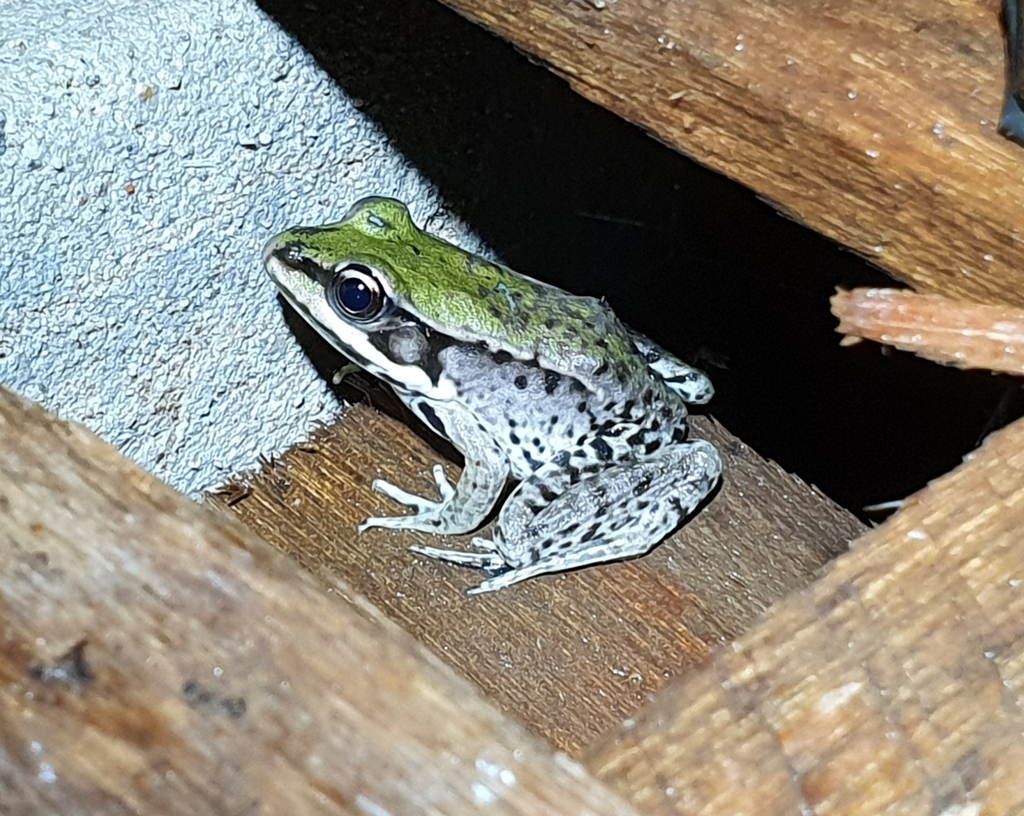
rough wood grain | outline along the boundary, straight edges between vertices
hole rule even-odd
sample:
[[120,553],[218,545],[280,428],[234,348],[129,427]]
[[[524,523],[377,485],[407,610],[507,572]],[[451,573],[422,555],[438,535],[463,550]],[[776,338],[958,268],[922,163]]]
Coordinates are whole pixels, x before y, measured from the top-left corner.
[[[406,548],[413,542],[438,544],[433,538],[413,533],[376,530],[357,535],[355,526],[369,515],[401,513],[403,509],[369,490],[372,479],[379,476],[422,495],[435,495],[429,468],[441,457],[405,425],[361,404],[348,410],[338,422],[247,481],[247,489],[231,488],[225,496],[246,496],[231,507],[264,538],[328,580],[341,579],[475,683],[499,707],[570,754],[632,713],[652,692],[704,661],[710,646],[734,638],[775,600],[808,583],[814,573],[864,530],[856,519],[774,464],[762,459],[712,421],[697,417],[696,434],[712,439],[722,452],[726,471],[722,491],[688,524],[648,556],[633,561],[538,578],[496,593],[466,598],[462,590],[479,583],[482,574],[412,555]],[[441,545],[456,547],[468,539],[452,537]]]
[[200,507],[146,474],[84,429],[54,419],[32,404],[0,388],[0,812],[8,816],[35,814],[129,814],[518,813],[627,814],[633,811],[564,756],[557,756],[482,700],[477,692],[369,606],[353,607],[302,572],[230,518]]
[[915,495],[892,521],[858,539],[852,552],[838,559],[823,579],[777,605],[762,623],[714,657],[707,669],[664,692],[628,726],[592,747],[585,758],[589,768],[648,814],[853,814],[1020,813],[1024,807],[1024,511],[1024,420],[992,436],[962,467]]
[[836,331],[845,335],[843,345],[867,339],[890,345],[934,361],[966,369],[979,368],[1001,373],[1024,375],[1024,309],[1001,305],[978,304],[954,300],[937,295],[920,294],[909,290],[860,288],[852,290],[840,290],[831,298],[832,312],[840,321]]
[[1024,207],[1024,149],[995,134],[1004,83],[1004,49],[995,0],[900,0],[896,3],[873,0],[685,0],[603,0],[446,0],[447,4],[547,62],[582,95],[636,123],[693,158],[745,184],[799,220],[846,245],[920,290],[984,301],[1024,305],[1020,213]]

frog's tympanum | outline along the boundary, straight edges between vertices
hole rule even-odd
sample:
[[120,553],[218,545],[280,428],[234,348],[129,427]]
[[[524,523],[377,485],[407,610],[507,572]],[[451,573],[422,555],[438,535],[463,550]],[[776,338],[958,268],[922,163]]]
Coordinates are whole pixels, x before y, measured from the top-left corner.
[[386,198],[367,198],[355,204],[342,221],[322,226],[293,228],[275,237],[264,249],[265,266],[289,303],[337,349],[367,371],[385,381],[421,420],[464,454],[465,467],[454,488],[438,464],[433,470],[441,501],[424,499],[378,479],[373,489],[416,511],[411,515],[370,518],[360,526],[459,534],[479,528],[500,498],[510,476],[519,482],[500,508],[492,539],[474,538],[472,553],[417,546],[410,548],[426,556],[486,570],[491,576],[471,592],[492,591],[537,575],[644,554],[669,533],[713,490],[722,468],[718,453],[709,442],[687,440],[687,403],[705,403],[713,393],[707,377],[622,324],[602,300],[569,294],[454,246],[417,228],[403,203]]

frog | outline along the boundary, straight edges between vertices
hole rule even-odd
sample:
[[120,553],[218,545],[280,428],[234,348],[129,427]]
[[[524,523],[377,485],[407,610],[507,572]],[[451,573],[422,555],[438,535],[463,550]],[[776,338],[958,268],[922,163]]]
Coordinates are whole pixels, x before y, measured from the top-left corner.
[[645,555],[693,513],[715,489],[723,467],[717,450],[709,441],[689,438],[688,406],[708,403],[714,392],[708,376],[621,322],[604,298],[572,294],[461,248],[418,227],[404,202],[383,196],[359,199],[339,221],[316,226],[294,226],[273,237],[262,251],[265,268],[286,302],[328,342],[361,369],[387,383],[415,417],[461,452],[465,464],[456,485],[450,482],[441,463],[431,468],[439,499],[418,496],[386,480],[374,479],[370,487],[413,513],[367,518],[358,528],[360,533],[375,528],[453,535],[478,531],[500,503],[490,537],[474,536],[467,551],[415,544],[408,549],[424,557],[484,571],[485,579],[468,594],[496,591],[533,577]]

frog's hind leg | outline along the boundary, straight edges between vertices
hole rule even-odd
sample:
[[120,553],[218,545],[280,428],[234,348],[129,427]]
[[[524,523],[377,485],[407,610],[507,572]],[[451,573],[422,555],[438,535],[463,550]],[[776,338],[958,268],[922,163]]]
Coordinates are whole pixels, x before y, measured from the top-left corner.
[[[642,458],[611,465],[586,479],[571,464],[558,470],[552,462],[521,483],[502,508],[493,545],[511,569],[493,577],[468,592],[473,594],[500,589],[531,577],[644,554],[680,524],[714,488],[721,471],[721,461],[715,448],[704,440],[670,445]],[[565,492],[555,493],[556,488],[566,486]],[[570,462],[578,451],[569,451]]]
[[705,404],[713,397],[714,390],[709,377],[702,371],[686,363],[659,346],[647,337],[630,329],[630,337],[634,345],[643,357],[648,367],[661,377],[668,388],[675,392],[688,404]]

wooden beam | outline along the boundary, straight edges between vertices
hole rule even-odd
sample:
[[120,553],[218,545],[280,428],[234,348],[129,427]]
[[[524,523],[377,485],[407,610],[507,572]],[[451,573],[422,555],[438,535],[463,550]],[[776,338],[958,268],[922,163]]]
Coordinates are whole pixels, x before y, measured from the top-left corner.
[[[406,549],[412,542],[464,548],[469,537],[442,540],[404,531],[355,532],[356,525],[370,515],[402,513],[404,509],[370,491],[370,481],[379,476],[422,495],[435,495],[430,467],[442,457],[411,430],[429,434],[415,418],[409,426],[363,405],[356,405],[335,424],[219,498],[246,496],[231,506],[246,524],[328,582],[340,578],[474,683],[505,712],[571,754],[634,712],[653,692],[702,663],[713,645],[733,639],[774,602],[799,587],[865,529],[856,519],[792,475],[760,457],[713,422],[698,416],[695,433],[715,442],[723,456],[725,471],[723,489],[695,518],[648,556],[632,561],[539,578],[493,594],[465,597],[463,590],[480,582],[483,574],[415,556]],[[459,472],[449,465],[450,478]]]
[[962,467],[916,494],[893,520],[860,538],[851,552],[837,560],[822,580],[778,604],[764,621],[715,657],[706,669],[663,693],[630,723],[591,748],[585,759],[589,769],[647,813],[742,814],[1013,813],[1024,808],[1024,509],[1024,419],[993,436]]
[[1021,211],[1024,207],[1024,149],[996,135],[1004,84],[1004,51],[996,0],[903,0],[899,2],[804,0],[688,0],[679,3],[660,0],[446,0],[447,4],[545,61],[582,95],[649,130],[657,138],[757,191],[786,213],[847,246],[918,289],[982,301],[1024,305]]
[[631,814],[635,812],[566,757],[557,755],[503,716],[412,639],[337,583],[334,596],[231,518],[202,508],[143,472],[81,426],[69,425],[0,387],[0,757],[0,811],[6,814],[243,813],[294,814],[357,813]]

